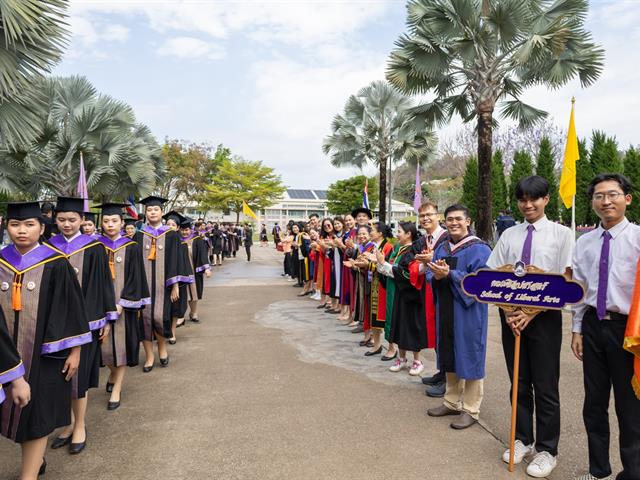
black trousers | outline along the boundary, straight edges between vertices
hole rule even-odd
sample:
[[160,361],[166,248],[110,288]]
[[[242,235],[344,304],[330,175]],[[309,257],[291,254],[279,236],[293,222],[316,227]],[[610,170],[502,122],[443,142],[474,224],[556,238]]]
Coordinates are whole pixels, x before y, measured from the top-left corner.
[[[537,452],[546,451],[553,455],[557,455],[560,432],[560,403],[559,394],[560,354],[562,342],[562,312],[550,310],[537,315],[521,333],[521,337],[516,426],[516,438],[528,446],[535,442]],[[504,312],[500,310],[502,329],[502,344],[509,376],[513,385],[513,370],[515,338],[510,327],[506,324]],[[535,433],[534,437],[534,410],[535,412]]]
[[251,259],[251,245],[245,245],[246,254],[247,258],[247,261],[250,261]]
[[616,413],[620,431],[619,444],[623,470],[616,478],[620,480],[640,479],[640,401],[636,398],[631,385],[633,373],[633,355],[622,348],[627,316],[611,313],[612,320],[598,320],[595,308],[589,308],[585,314],[582,325],[583,341],[583,360],[585,395],[583,416],[588,438],[590,473],[599,478],[612,474],[609,458],[610,432],[608,411],[611,388],[613,386]]

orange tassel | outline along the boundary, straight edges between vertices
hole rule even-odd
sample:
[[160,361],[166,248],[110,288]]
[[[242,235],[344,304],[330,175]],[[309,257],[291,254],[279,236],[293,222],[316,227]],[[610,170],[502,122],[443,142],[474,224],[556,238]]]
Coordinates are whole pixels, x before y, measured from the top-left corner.
[[22,279],[22,274],[16,274],[14,278],[12,294],[12,309],[17,312],[22,311],[21,294],[21,289],[22,285],[21,281]]
[[114,252],[110,252],[109,255],[109,267],[111,271],[111,275],[113,280],[117,279],[116,278],[115,266],[114,261]]
[[156,239],[154,238],[153,237],[151,241],[150,254],[149,252],[148,260],[153,261],[157,260],[156,259]]

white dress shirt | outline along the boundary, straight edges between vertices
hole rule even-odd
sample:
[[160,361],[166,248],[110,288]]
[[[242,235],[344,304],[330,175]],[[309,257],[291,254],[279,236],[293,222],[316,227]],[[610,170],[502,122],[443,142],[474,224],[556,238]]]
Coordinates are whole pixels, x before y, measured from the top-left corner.
[[82,236],[82,232],[80,229],[77,233],[70,237],[67,237],[63,235],[63,238],[67,241],[65,242],[69,243],[80,236],[81,234]]
[[544,216],[534,223],[524,222],[508,228],[500,237],[487,262],[488,267],[494,269],[507,264],[514,264],[521,260],[522,251],[528,233],[527,229],[530,224],[535,228],[532,238],[531,259],[530,264],[542,269],[547,272],[564,274],[567,267],[571,266],[572,255],[575,242],[572,230],[560,224],[550,221]]
[[[640,257],[640,226],[630,223],[626,218],[608,231],[611,235],[609,258],[609,266],[607,290],[607,311],[615,312],[626,315],[629,313],[631,300],[635,283],[637,263]],[[573,279],[582,283],[585,287],[586,292],[584,302],[573,307],[573,333],[581,333],[583,316],[588,307],[597,308],[597,295],[599,279],[599,266],[604,230],[601,224],[598,228],[581,236],[577,241],[573,257]]]

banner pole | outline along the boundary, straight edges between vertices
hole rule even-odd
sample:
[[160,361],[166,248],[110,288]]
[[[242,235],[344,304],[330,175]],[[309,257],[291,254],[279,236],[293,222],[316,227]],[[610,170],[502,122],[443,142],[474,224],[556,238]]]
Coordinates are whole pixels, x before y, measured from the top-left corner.
[[571,227],[573,232],[574,238],[575,240],[576,233],[576,229],[575,210],[575,194],[572,198],[572,220]]
[[512,387],[511,410],[511,422],[509,450],[510,451],[509,458],[509,464],[508,471],[513,473],[514,467],[515,445],[516,428],[517,406],[518,393],[520,353],[521,335],[515,337]]

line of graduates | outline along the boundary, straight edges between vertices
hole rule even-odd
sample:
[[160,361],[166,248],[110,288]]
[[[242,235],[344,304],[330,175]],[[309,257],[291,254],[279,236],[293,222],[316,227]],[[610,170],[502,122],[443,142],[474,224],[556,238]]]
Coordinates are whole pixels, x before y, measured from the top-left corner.
[[138,366],[141,341],[145,351],[144,373],[152,372],[155,360],[153,342],[157,344],[161,367],[168,367],[170,357],[165,342],[175,343],[175,328],[190,309],[190,320],[197,322],[197,301],[202,298],[203,277],[210,275],[206,242],[192,230],[192,221],[173,211],[163,217],[164,199],[153,196],[144,199],[146,223],[136,230],[131,221],[125,228],[122,203],[100,204],[102,235],[95,232],[95,220],[84,211],[84,199],[58,196],[55,208],[55,234],[46,239],[45,225],[52,225],[43,217],[40,202],[12,202],[7,205],[6,228],[12,243],[0,251],[0,385],[0,434],[20,444],[22,448],[21,480],[34,480],[46,472],[45,451],[49,434],[60,428],[51,446],[54,450],[67,446],[70,454],[80,454],[87,446],[86,412],[89,389],[98,387],[101,364],[110,368],[105,390],[110,395],[107,407],[111,412],[119,407],[126,367]]
[[[419,353],[425,348],[436,349],[438,372],[422,379],[428,396],[444,398],[440,406],[427,410],[429,417],[454,417],[449,426],[460,431],[477,423],[483,398],[488,327],[488,307],[465,294],[460,283],[466,275],[483,268],[496,268],[521,262],[552,273],[574,278],[585,286],[585,300],[573,309],[572,351],[583,364],[585,394],[583,416],[588,438],[589,470],[578,480],[613,479],[609,456],[610,435],[608,405],[613,386],[623,470],[616,475],[617,480],[640,479],[640,287],[634,290],[640,258],[640,228],[626,220],[625,209],[631,202],[632,187],[628,179],[616,173],[597,175],[590,184],[588,194],[601,225],[575,241],[571,229],[546,219],[545,208],[549,201],[549,182],[538,176],[525,177],[517,184],[514,194],[525,221],[505,230],[493,249],[472,233],[470,212],[464,205],[453,205],[444,210],[444,228],[440,227],[438,206],[427,201],[418,209],[422,235],[412,223],[400,223],[393,246],[388,226],[372,221],[371,211],[356,208],[349,216],[326,219],[310,218],[308,224],[291,223],[279,239],[290,246],[289,272],[303,289],[299,296],[310,295],[321,302],[318,306],[365,336],[359,345],[369,347],[366,356],[382,354],[382,335],[389,343],[382,361],[394,361],[389,370],[395,373],[407,368],[410,375],[420,375],[424,370]],[[545,478],[556,468],[560,433],[560,404],[559,391],[562,314],[558,309],[532,313],[499,311],[505,364],[512,383],[515,337],[522,337],[518,382],[515,463],[529,460],[525,473],[535,478]],[[507,449],[501,459],[508,463],[510,454]],[[412,363],[406,358],[411,351]]]

